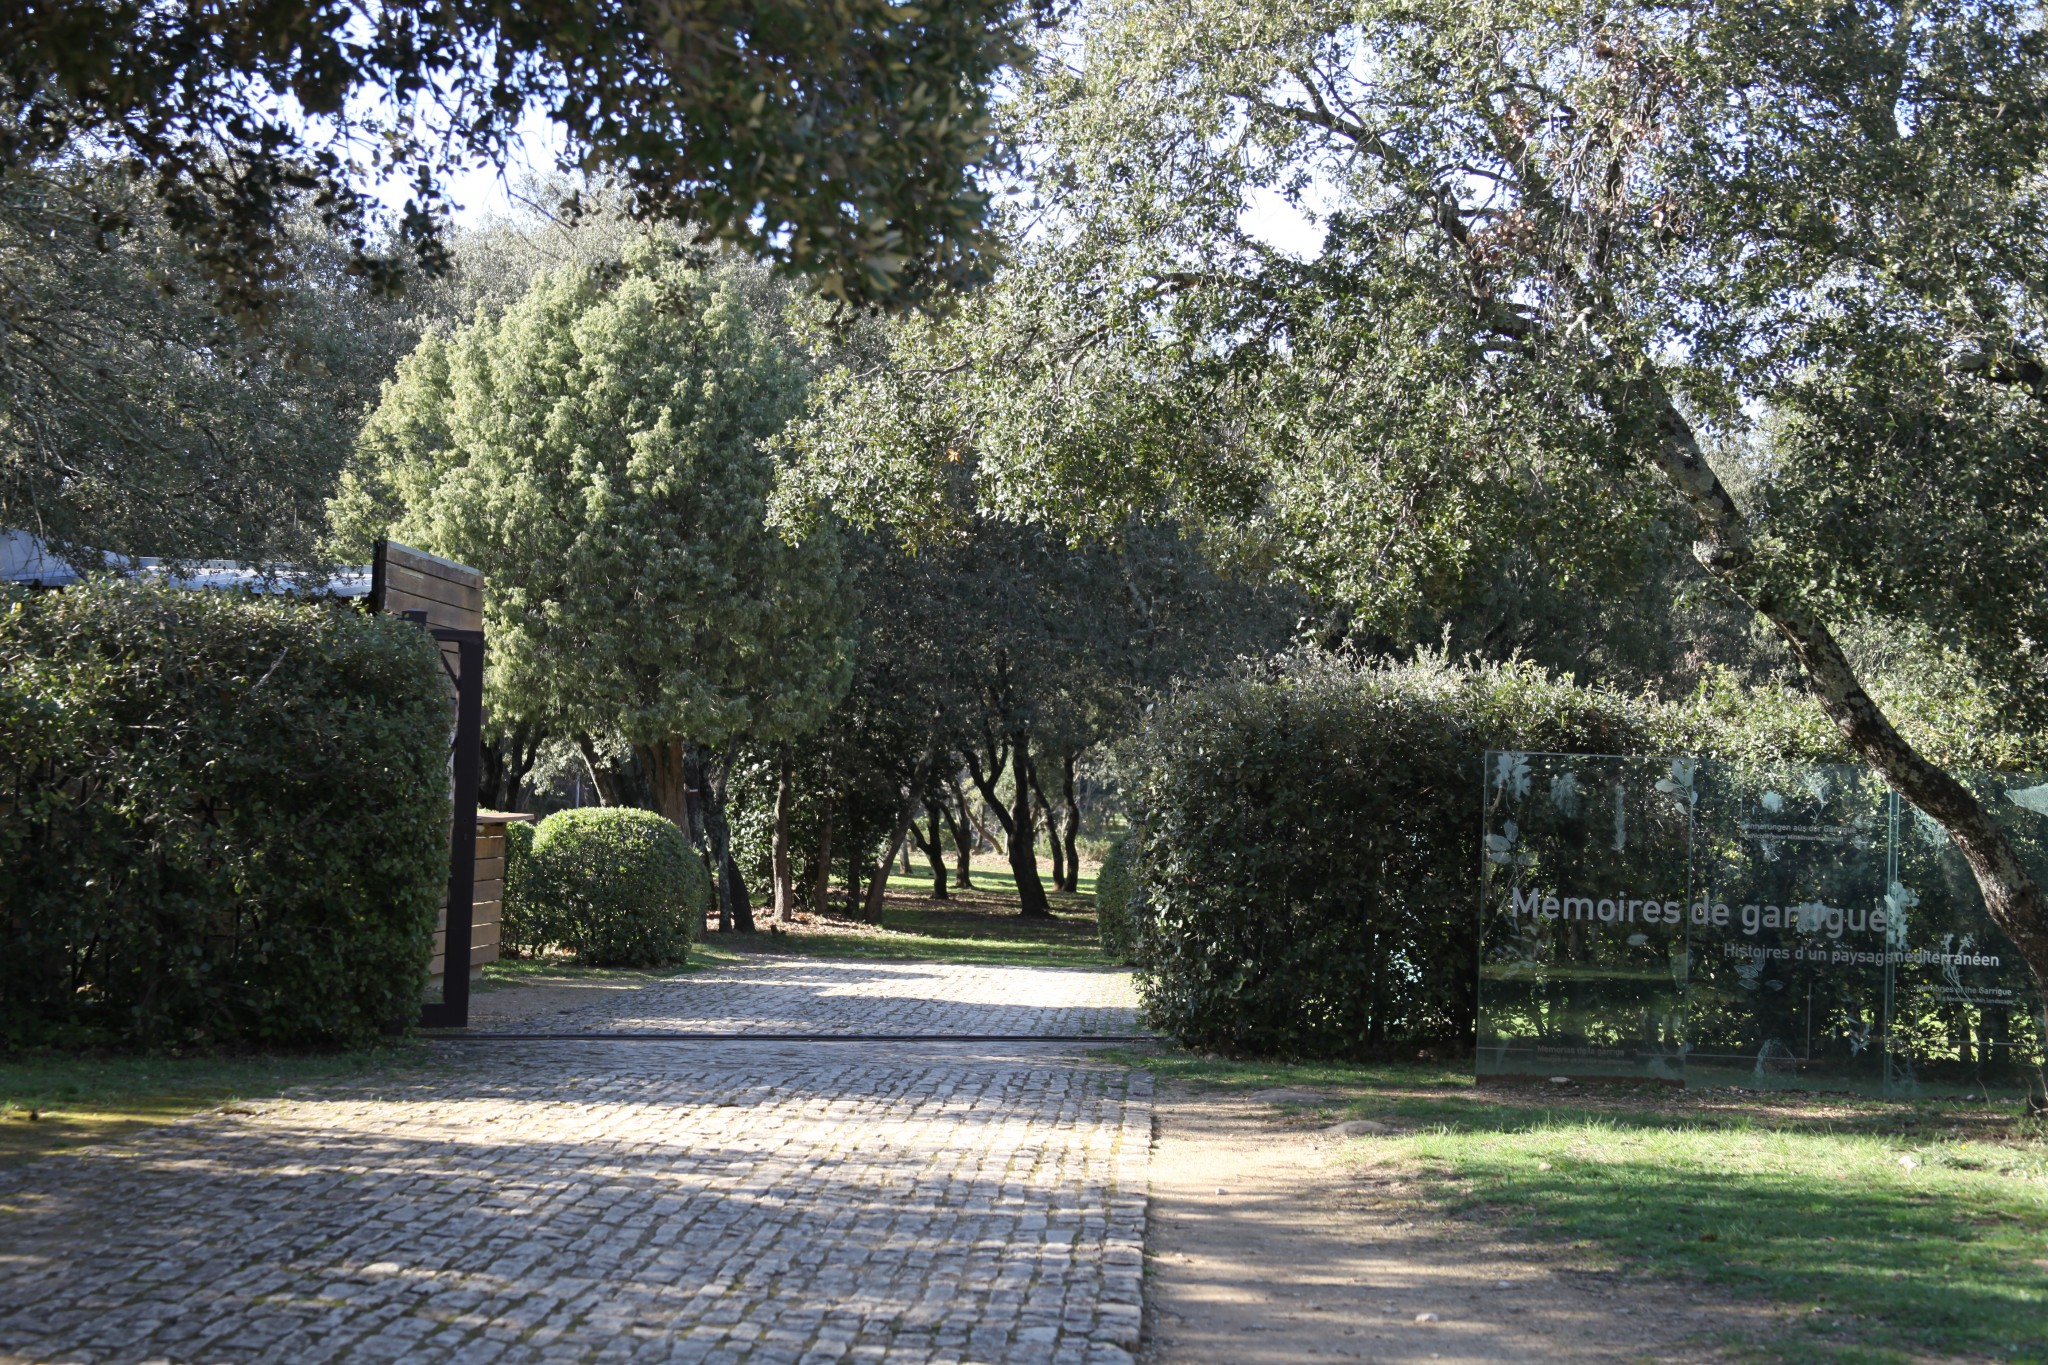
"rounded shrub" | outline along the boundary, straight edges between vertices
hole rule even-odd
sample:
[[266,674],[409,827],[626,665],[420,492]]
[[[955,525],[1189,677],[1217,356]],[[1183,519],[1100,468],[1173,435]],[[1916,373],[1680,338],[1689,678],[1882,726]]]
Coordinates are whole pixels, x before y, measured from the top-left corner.
[[1139,943],[1136,919],[1141,907],[1141,889],[1132,867],[1133,835],[1125,834],[1116,838],[1107,850],[1096,877],[1095,904],[1099,942],[1106,953],[1116,961],[1133,962]]
[[675,824],[650,811],[615,807],[588,807],[558,811],[541,821],[533,841],[523,897],[546,907],[536,919],[547,940],[575,954],[580,963],[603,966],[662,966],[685,962],[696,925],[700,924],[712,894],[708,873]]
[[410,623],[328,604],[106,579],[54,593],[0,593],[0,1040],[145,1045],[362,1043],[417,1014],[447,878],[449,700],[432,639]]

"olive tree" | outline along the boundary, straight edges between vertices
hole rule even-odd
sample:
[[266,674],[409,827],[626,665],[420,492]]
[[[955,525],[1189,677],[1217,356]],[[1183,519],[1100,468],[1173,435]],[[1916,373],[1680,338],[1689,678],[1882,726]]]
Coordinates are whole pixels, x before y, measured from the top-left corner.
[[[2048,487],[2037,475],[2048,424],[2048,234],[2042,233],[2048,44],[2034,7],[1997,0],[1532,5],[1523,0],[1282,0],[1252,8],[1214,0],[1108,0],[1048,51],[1014,107],[1039,199],[1019,210],[1014,272],[957,323],[905,326],[889,372],[846,372],[827,384],[798,487],[914,518],[931,471],[969,461],[985,502],[1078,525],[1154,501],[1185,507],[1378,612],[1406,610],[1522,557],[1567,590],[1608,595],[1660,544],[1687,543],[1703,581],[1767,622],[1850,747],[1956,839],[1997,921],[2048,986],[2048,904],[1991,811],[1900,734],[1842,641],[1857,629],[1922,631],[2024,723],[2040,715],[2048,607],[2031,584],[2048,543]],[[1320,237],[1308,252],[1274,247],[1247,208],[1291,204]],[[901,496],[872,471],[893,457]],[[856,449],[869,468],[862,484],[846,477]]]

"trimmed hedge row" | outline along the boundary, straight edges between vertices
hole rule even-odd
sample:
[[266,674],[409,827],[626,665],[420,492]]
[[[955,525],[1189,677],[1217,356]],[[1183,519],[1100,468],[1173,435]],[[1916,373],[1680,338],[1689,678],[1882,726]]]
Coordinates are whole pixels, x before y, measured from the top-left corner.
[[[1847,760],[1840,737],[1811,700],[1790,691],[1745,689],[1717,676],[1679,705],[1579,685],[1526,664],[1460,669],[1434,658],[1398,665],[1358,665],[1307,652],[1169,696],[1124,750],[1131,870],[1105,868],[1098,906],[1105,948],[1122,952],[1118,912],[1128,919],[1141,996],[1151,1023],[1194,1045],[1261,1054],[1329,1057],[1368,1054],[1387,1044],[1468,1040],[1474,1027],[1478,922],[1476,835],[1481,754],[1488,749],[1635,754],[1688,753],[1737,761]],[[2024,767],[2040,761],[2038,737],[2002,735],[1961,702],[1914,696],[1887,700],[1924,752],[1955,767]]]
[[1139,891],[1134,897],[1140,993],[1150,1022],[1192,1045],[1255,1053],[1306,1056],[1359,1055],[1391,1041],[1464,1037],[1474,1018],[1477,914],[1474,833],[1480,753],[1490,748],[1638,752],[1657,731],[1651,706],[1638,699],[1576,686],[1519,666],[1465,672],[1435,664],[1355,667],[1325,655],[1288,656],[1268,675],[1244,674],[1180,692],[1154,709],[1127,756]]
[[327,605],[105,580],[58,593],[0,595],[0,1036],[10,1043],[91,1042],[137,1045],[362,1043],[417,1012],[447,873],[447,698],[432,640],[411,624]]

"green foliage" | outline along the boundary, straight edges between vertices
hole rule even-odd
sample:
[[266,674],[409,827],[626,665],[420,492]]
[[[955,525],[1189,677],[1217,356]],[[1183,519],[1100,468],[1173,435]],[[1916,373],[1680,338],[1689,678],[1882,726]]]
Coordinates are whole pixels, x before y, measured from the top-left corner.
[[[1860,760],[1811,694],[1784,681],[1745,685],[1730,669],[1707,669],[1690,695],[1662,712],[1659,727],[1663,752],[1709,756],[1752,767],[1789,762],[1853,763]],[[2020,727],[1964,671],[1894,667],[1872,672],[1871,692],[1910,742],[1931,760],[1956,771],[2031,771],[2048,764],[2048,733]]]
[[1774,429],[1774,459],[1760,490],[1776,549],[1777,573],[1789,586],[1824,604],[1836,619],[1918,623],[1915,632],[1969,676],[1999,724],[2038,727],[2048,722],[2048,694],[2038,640],[2048,639],[2048,599],[2035,586],[2048,551],[2048,481],[2041,477],[2043,452],[2048,450],[2048,406],[2026,392],[2000,391],[1948,372],[1914,337],[1900,336],[1889,346],[1854,351],[1844,363],[1786,387]]
[[[1028,148],[1039,200],[1017,220],[1004,274],[954,319],[895,324],[867,356],[816,386],[813,414],[793,430],[794,488],[860,516],[941,524],[939,489],[968,481],[980,509],[1040,524],[1096,530],[1158,506],[1205,527],[1211,547],[1350,603],[1358,634],[1398,648],[1453,628],[1452,647],[1635,682],[1677,671],[1687,633],[1757,607],[1813,613],[1833,628],[1921,632],[1992,697],[2000,725],[2038,728],[2044,700],[2042,596],[2030,589],[2044,550],[2048,300],[2041,178],[2048,165],[2048,52],[2034,8],[2007,0],[1857,6],[1466,3],[1109,0],[1090,7],[1005,104],[1006,133]],[[1718,587],[1671,599],[1706,573],[1685,551],[1753,524],[1743,555],[1709,556]],[[1740,495],[1741,509],[1701,503],[1707,466]],[[1726,639],[1695,640],[1696,657],[1731,659]]]
[[1142,883],[1133,866],[1134,836],[1126,835],[1114,840],[1102,860],[1096,879],[1094,896],[1099,939],[1104,952],[1116,961],[1132,962],[1142,940],[1138,924],[1142,914]]
[[[1344,1057],[1395,1041],[1463,1040],[1474,1025],[1479,893],[1475,839],[1480,757],[1486,749],[1627,754],[1694,754],[1757,767],[1793,761],[1850,761],[1845,742],[1809,696],[1784,688],[1741,688],[1728,673],[1710,673],[1694,695],[1677,704],[1578,684],[1525,663],[1456,668],[1429,654],[1412,663],[1353,666],[1324,654],[1295,653],[1264,669],[1177,691],[1157,707],[1119,757],[1128,774],[1124,797],[1135,827],[1119,876],[1131,876],[1140,987],[1151,1020],[1191,1044],[1277,1056]],[[2048,748],[1984,728],[1967,709],[1916,706],[1907,691],[1886,699],[1915,722],[1914,737],[1926,751],[1958,767],[2030,768]],[[1106,948],[1111,946],[1112,868],[1106,864],[1097,890]]]
[[1294,1056],[1352,1056],[1395,1041],[1465,1037],[1473,1026],[1478,922],[1474,826],[1480,752],[1490,747],[1611,752],[1639,751],[1656,736],[1656,708],[1618,693],[1578,687],[1524,664],[1459,671],[1432,657],[1413,664],[1354,667],[1325,655],[1297,654],[1264,677],[1247,671],[1205,687],[1182,689],[1157,707],[1131,745],[1129,805],[1144,913],[1138,920],[1140,989],[1149,1020],[1192,1046]]
[[[277,278],[279,247],[302,200],[355,245],[350,270],[391,286],[408,256],[432,268],[444,259],[450,171],[479,162],[503,166],[529,111],[546,111],[561,139],[558,165],[615,179],[639,214],[691,222],[817,278],[827,294],[860,303],[909,304],[975,278],[982,266],[987,176],[1001,165],[985,118],[992,81],[1019,55],[1020,27],[1050,4],[979,0],[920,7],[879,0],[777,0],[735,8],[611,7],[575,0],[389,6],[347,0],[286,0],[223,9],[101,4],[9,10],[0,22],[0,72],[7,88],[0,169],[98,144],[147,181],[235,308],[260,312]],[[377,231],[376,190],[389,179],[410,193],[393,233]]]
[[0,985],[0,1036],[140,1045],[362,1043],[416,1012],[446,879],[448,697],[431,640],[407,623],[323,605],[108,580],[57,593],[0,598]]
[[683,963],[710,901],[711,885],[706,869],[675,824],[652,812],[625,808],[588,807],[559,811],[540,822],[529,854],[524,932],[535,944],[544,941],[573,952],[581,964],[596,966],[663,966]]
[[[341,267],[342,245],[316,232],[302,233],[279,263],[292,271],[260,332],[223,317],[208,304],[201,268],[123,174],[101,162],[87,160],[20,173],[0,181],[0,265],[13,301],[7,343],[0,346],[0,397],[9,418],[0,431],[0,528],[29,529],[53,544],[184,559],[232,559],[247,563],[310,563],[324,503],[348,455],[364,412],[393,363],[416,341],[391,303],[376,299]],[[126,232],[108,233],[108,221],[129,221]]]
[[492,646],[485,688],[495,716],[533,720],[555,734],[618,735],[644,756],[661,810],[677,819],[683,806],[680,761],[665,761],[682,739],[719,748],[743,738],[774,740],[811,729],[847,683],[852,605],[840,588],[838,542],[829,527],[793,546],[763,525],[774,463],[758,446],[797,409],[804,380],[749,305],[739,272],[699,270],[700,256],[659,233],[635,241],[618,270],[572,266],[538,278],[517,305],[444,338],[430,335],[404,363],[363,430],[355,463],[331,508],[339,544],[357,554],[382,532],[482,569],[490,586],[485,613]]
[[532,852],[536,834],[535,823],[517,820],[506,825],[505,873],[501,914],[500,941],[509,954],[527,957],[541,950],[547,943],[544,906],[537,902],[532,891]]

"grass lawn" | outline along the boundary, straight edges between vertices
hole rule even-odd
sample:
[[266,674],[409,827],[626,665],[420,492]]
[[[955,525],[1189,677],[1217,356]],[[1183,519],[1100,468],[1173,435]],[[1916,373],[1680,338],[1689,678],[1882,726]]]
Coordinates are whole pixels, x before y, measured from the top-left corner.
[[354,1052],[242,1057],[98,1056],[36,1051],[0,1060],[0,1167],[119,1137],[213,1107],[274,1096],[291,1087],[401,1067],[428,1065],[423,1048],[404,1044]]
[[[1444,1212],[1503,1223],[1556,1244],[1571,1259],[1623,1273],[1697,1283],[1791,1307],[1797,1325],[1761,1345],[1765,1359],[1903,1363],[1936,1354],[2048,1362],[2048,1126],[2000,1108],[1954,1102],[1886,1102],[1834,1096],[1652,1090],[1481,1090],[1462,1068],[1428,1065],[1290,1066],[1133,1054],[1128,1059],[1197,1084],[1236,1089],[1310,1085],[1342,1095],[1325,1109],[1304,1106],[1303,1122],[1372,1117],[1400,1130],[1350,1144],[1361,1178],[1391,1169],[1418,1180],[1425,1197]],[[1653,1311],[1656,1288],[1646,1285],[1640,1311]]]
[[[1113,966],[1099,949],[1093,913],[1093,869],[1079,879],[1080,895],[1049,893],[1054,918],[1029,920],[1018,916],[1015,884],[1006,862],[991,859],[985,867],[979,860],[973,868],[974,888],[966,891],[953,884],[948,901],[931,900],[929,875],[890,876],[880,926],[823,916],[781,932],[770,930],[764,909],[755,910],[762,931],[754,936],[707,934],[704,946],[742,952],[789,952],[838,957],[913,958],[1004,964],[1102,967]],[[843,914],[843,891],[835,891],[836,908]]]

